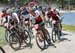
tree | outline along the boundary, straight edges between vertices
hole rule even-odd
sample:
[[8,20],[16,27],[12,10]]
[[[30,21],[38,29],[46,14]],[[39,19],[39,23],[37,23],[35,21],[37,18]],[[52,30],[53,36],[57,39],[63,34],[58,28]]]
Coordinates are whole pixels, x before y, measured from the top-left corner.
[[8,3],[8,0],[0,0],[0,3]]

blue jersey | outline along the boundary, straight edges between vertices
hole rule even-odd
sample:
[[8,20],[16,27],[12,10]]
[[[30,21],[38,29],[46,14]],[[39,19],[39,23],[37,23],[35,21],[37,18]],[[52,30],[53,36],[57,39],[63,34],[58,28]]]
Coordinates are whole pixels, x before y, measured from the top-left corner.
[[24,10],[20,13],[23,15],[28,15],[30,13],[26,10]]

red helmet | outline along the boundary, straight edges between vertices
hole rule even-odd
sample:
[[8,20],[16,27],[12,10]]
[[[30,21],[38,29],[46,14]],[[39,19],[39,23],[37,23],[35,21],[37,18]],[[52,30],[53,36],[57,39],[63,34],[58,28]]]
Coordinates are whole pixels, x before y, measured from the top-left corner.
[[31,2],[27,5],[32,6],[36,6],[38,4],[35,2]]

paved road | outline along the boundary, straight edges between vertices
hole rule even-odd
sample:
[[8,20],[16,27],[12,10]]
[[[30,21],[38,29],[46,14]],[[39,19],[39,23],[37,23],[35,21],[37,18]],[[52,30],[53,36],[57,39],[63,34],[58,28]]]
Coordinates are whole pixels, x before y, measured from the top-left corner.
[[[61,38],[61,42],[56,42],[55,44],[56,48],[55,48],[52,46],[50,46],[46,49],[42,51],[38,48],[36,44],[35,39],[32,40],[32,48],[24,46],[20,49],[22,50],[15,51],[12,49],[11,48],[9,45],[7,45],[3,47],[7,53],[75,53],[75,34],[74,33],[66,32],[68,31],[63,31],[63,36]],[[51,33],[51,29],[49,28],[47,28],[50,33]]]

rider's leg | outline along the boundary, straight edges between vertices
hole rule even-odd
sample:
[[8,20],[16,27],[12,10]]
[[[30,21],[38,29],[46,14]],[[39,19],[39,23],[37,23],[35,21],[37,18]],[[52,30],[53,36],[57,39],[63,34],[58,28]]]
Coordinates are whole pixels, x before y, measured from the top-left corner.
[[44,32],[45,37],[49,45],[51,43],[51,39],[50,39],[48,30],[43,26],[42,25],[42,29]]
[[58,26],[60,32],[61,30],[61,23],[58,23]]
[[42,34],[43,35],[42,31],[39,30],[38,33],[38,37],[40,42],[44,41],[43,40]]
[[4,26],[6,28],[8,28],[8,23],[5,23]]
[[61,37],[62,33],[61,35],[62,26],[61,28],[61,23],[58,23],[58,27],[60,34]]

